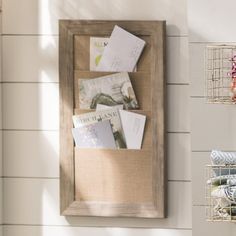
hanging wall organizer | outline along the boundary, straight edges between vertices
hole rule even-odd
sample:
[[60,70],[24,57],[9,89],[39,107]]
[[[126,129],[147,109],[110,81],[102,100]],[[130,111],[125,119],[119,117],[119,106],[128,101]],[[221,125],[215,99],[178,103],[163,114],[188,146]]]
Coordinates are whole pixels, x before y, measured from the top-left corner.
[[[164,117],[165,105],[164,95],[165,91],[164,68],[165,40],[165,22],[161,21],[99,21],[77,20],[61,20],[59,36],[60,98],[60,209],[62,215],[87,216],[162,218],[166,216],[166,197],[165,158],[165,121]],[[78,82],[79,78],[90,79],[108,74],[108,72],[89,71],[89,45],[90,37],[109,37],[115,25],[119,26],[146,41],[145,48],[140,58],[135,72],[129,73],[140,107],[135,112],[147,115],[142,150],[120,149],[108,149],[77,148],[74,143],[71,132],[73,125],[71,116],[89,112],[79,107],[79,100],[80,92],[78,88]]]

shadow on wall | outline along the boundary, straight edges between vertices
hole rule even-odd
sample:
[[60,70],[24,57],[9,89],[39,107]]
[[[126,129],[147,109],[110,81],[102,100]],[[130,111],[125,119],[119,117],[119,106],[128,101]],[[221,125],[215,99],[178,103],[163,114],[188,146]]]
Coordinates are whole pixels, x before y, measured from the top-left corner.
[[[186,5],[183,0],[178,0],[174,1],[170,0],[148,0],[144,2],[143,1],[129,0],[130,1],[123,0],[115,1],[103,0],[102,2],[99,0],[77,0],[79,1],[71,0],[40,0],[36,1],[32,1],[29,6],[37,16],[37,17],[32,18],[32,22],[28,26],[30,31],[46,35],[54,34],[54,35],[58,34],[58,19],[94,19],[109,20],[113,19],[122,20],[168,20],[167,31],[168,35],[173,35],[178,36],[180,31],[182,35],[187,35],[186,17]],[[26,19],[31,19],[27,14]],[[24,22],[28,24],[30,22]]]

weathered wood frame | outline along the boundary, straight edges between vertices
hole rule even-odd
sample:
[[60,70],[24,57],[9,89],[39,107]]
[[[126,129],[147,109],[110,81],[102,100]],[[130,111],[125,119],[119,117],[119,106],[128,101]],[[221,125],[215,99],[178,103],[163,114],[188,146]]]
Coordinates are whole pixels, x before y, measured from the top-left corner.
[[[78,216],[82,215],[97,216],[120,216],[133,217],[156,218],[162,218],[166,217],[166,195],[165,146],[165,99],[164,101],[165,91],[164,69],[165,61],[165,21],[114,21],[60,20],[59,25],[59,59],[60,93],[60,211],[62,215],[73,215]],[[74,115],[74,110],[75,106],[74,102],[75,98],[74,79],[74,37],[77,35],[110,35],[115,24],[120,26],[139,36],[150,36],[151,40],[151,55],[150,68],[151,84],[150,88],[151,98],[152,145],[150,152],[152,156],[152,180],[153,202],[145,204],[130,203],[128,204],[120,204],[105,202],[100,203],[75,201],[75,169],[74,156],[76,151],[74,147],[73,139],[71,134],[72,122],[72,115]],[[115,152],[120,152],[125,154],[126,150],[118,150]]]

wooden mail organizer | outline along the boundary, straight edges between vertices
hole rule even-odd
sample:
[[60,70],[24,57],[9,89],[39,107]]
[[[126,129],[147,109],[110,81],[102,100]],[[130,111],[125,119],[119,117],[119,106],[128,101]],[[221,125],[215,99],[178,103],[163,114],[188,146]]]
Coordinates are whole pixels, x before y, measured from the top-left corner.
[[[165,22],[161,21],[100,21],[60,20],[59,52],[60,82],[60,207],[62,215],[87,216],[120,217],[164,218],[166,214],[166,202],[165,153],[165,121],[164,117],[165,107],[164,95],[165,91],[164,71],[165,35]],[[111,72],[103,72],[89,71],[89,49],[90,37],[109,37],[115,24],[146,41],[146,45],[138,63],[136,71],[129,74],[140,108],[136,112],[147,116],[142,146],[142,150],[118,149],[77,148],[74,144],[71,130],[73,126],[72,119],[73,115],[92,111],[79,109],[79,89],[78,84],[79,78],[89,79],[111,74]]]

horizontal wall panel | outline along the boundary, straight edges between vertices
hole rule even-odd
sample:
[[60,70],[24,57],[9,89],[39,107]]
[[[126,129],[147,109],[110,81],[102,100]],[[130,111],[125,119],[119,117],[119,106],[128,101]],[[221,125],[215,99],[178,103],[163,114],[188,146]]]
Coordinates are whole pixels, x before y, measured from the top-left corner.
[[[58,84],[50,84],[46,83],[42,84],[18,84],[15,83],[11,84],[3,84],[3,101],[4,99],[3,108],[3,128],[5,129],[48,130],[57,130],[58,128],[59,113]],[[169,85],[167,91],[167,113],[167,131],[174,132],[186,132],[190,130],[189,109],[189,85]]]
[[171,182],[168,185],[169,196],[168,199],[168,218],[159,220],[155,219],[116,218],[84,217],[66,217],[59,216],[59,180],[47,179],[17,179],[12,178],[8,179],[4,179],[4,195],[5,199],[4,206],[4,224],[38,224],[55,225],[100,226],[135,227],[148,227],[171,228],[191,228],[191,183]]
[[[2,48],[3,38],[2,33],[0,28],[0,46],[1,44],[0,49],[0,56],[1,54],[0,59],[0,71],[2,72],[2,65],[3,61],[2,57],[3,49]],[[2,26],[2,18],[0,14],[0,26]],[[0,77],[0,81],[2,81],[3,80],[2,75],[2,73],[1,73]]]
[[[3,36],[3,82],[58,82],[58,36]],[[167,37],[167,68],[171,68],[171,70],[167,70],[167,83],[189,83],[188,72],[188,37]],[[14,70],[12,70],[12,66],[14,63]]]
[[[3,219],[2,214],[3,216],[3,207],[2,209],[3,201],[3,187],[2,182],[3,184],[2,175],[2,163],[3,159],[2,152],[2,87],[0,84],[0,236],[3,236],[3,226],[2,228]],[[0,13],[0,83],[2,80],[2,34],[2,16]],[[2,6],[2,1],[0,1],[0,9]]]
[[223,236],[221,235],[230,236],[235,236],[236,232],[236,226],[234,223],[226,222],[207,222],[206,220],[205,211],[205,207],[201,206],[194,206],[193,209],[193,236],[205,235],[214,236]]
[[[8,82],[58,82],[58,36],[4,36],[3,39],[3,81]],[[12,68],[14,64],[14,69]]]
[[3,132],[4,131],[0,130],[0,177],[2,177],[3,173]]
[[190,42],[234,42],[236,41],[236,32],[233,30],[235,17],[234,18],[235,10],[235,0],[227,0],[226,2],[222,2],[222,0],[207,0],[209,1],[201,0],[188,0],[188,22],[189,28]]
[[[4,147],[3,151],[4,159],[4,176],[13,177],[48,177],[59,178],[59,141],[58,132],[54,131],[3,131],[4,143]],[[180,134],[170,133],[167,135],[168,139],[168,149],[167,153],[168,165],[168,180],[190,180],[190,134]]]
[[58,84],[50,84],[3,84],[3,129],[31,129],[54,130],[58,130],[59,124],[59,97]]
[[4,164],[4,176],[31,177],[59,177],[59,135],[57,131],[4,131],[3,134],[4,137],[3,142],[4,150],[3,148]]
[[[2,135],[2,84],[0,84],[0,177],[2,177],[3,173],[2,165],[3,161],[3,155],[2,151],[3,147],[2,142],[3,142]],[[0,195],[2,195],[2,192],[0,188]],[[2,209],[0,206],[0,211],[1,213],[1,209]],[[1,80],[1,76],[0,74],[0,78]],[[1,72],[1,67],[0,70]],[[1,55],[0,57],[1,59]],[[1,220],[0,222],[1,224]]]
[[163,1],[159,0],[148,0],[144,2],[139,1],[137,6],[137,1],[133,0],[126,1],[126,0],[111,1],[107,0],[98,1],[94,0],[89,1],[83,0],[73,0],[69,1],[59,0],[21,0],[20,8],[19,6],[18,8],[19,0],[3,0],[3,34],[58,34],[58,19],[104,19],[110,20],[114,19],[121,20],[167,20],[167,35],[187,35],[187,16],[186,12],[187,6],[187,0],[167,0]]
[[66,236],[70,235],[75,236],[75,235],[86,236],[119,236],[123,235],[134,236],[141,236],[145,235],[152,236],[191,236],[191,230],[164,229],[146,229],[124,228],[98,228],[94,227],[90,228],[86,227],[63,227],[57,226],[59,227],[37,226],[4,226],[4,236],[50,236],[54,235],[61,236]]
[[211,163],[210,158],[210,152],[195,152],[193,153],[192,154],[192,197],[193,205],[205,205],[206,203],[205,199],[206,193],[205,189],[206,189],[207,174],[207,170],[206,165],[208,165]]
[[189,47],[189,51],[190,55],[193,55],[190,57],[189,68],[190,73],[191,77],[191,86],[190,92],[191,90],[191,96],[204,96],[205,94],[205,77],[204,64],[204,60],[205,48],[206,44],[200,43],[190,43]]
[[[2,122],[3,110],[2,106],[3,108],[3,94],[2,96],[3,92],[3,87],[1,83],[0,84],[0,128],[1,130],[3,126]],[[0,76],[1,78],[1,74]]]
[[168,133],[167,147],[167,151],[168,173],[168,179],[171,180],[190,180],[191,178],[191,153],[190,148],[191,150],[190,139],[190,134],[170,133],[169,135]]
[[[3,222],[3,180],[4,179],[0,178],[0,227]],[[1,232],[1,228],[0,230]]]
[[166,49],[167,47],[166,54],[167,52],[166,59],[167,57],[166,64],[167,83],[189,83],[188,68],[189,61],[188,58],[189,55],[188,50],[188,37],[167,37],[166,43],[167,41]]
[[190,130],[190,115],[189,96],[190,98],[189,91],[189,86],[187,85],[176,85],[174,86],[168,86],[167,93],[167,130],[171,132],[189,132]]
[[197,151],[202,151],[204,150],[209,151],[213,149],[236,150],[236,133],[234,129],[236,116],[236,110],[234,105],[210,104],[206,104],[205,99],[203,98],[191,98],[191,136],[192,150]]

